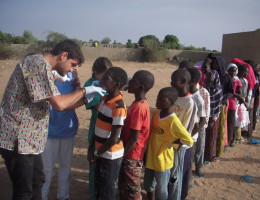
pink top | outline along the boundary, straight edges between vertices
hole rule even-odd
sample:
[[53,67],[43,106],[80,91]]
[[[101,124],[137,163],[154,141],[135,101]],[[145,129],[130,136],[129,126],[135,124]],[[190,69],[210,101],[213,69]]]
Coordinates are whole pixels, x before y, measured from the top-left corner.
[[[234,96],[230,98],[228,98],[228,101],[229,105],[228,109],[232,110],[236,110],[236,101]],[[233,87],[234,91],[234,93],[237,93],[237,86],[243,87],[242,86],[241,82],[236,76],[232,82]]]

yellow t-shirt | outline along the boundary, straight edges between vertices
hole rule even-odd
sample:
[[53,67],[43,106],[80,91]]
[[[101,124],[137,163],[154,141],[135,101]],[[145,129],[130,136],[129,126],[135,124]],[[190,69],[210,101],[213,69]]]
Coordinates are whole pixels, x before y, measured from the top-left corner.
[[187,144],[189,146],[193,146],[193,140],[190,135],[188,131],[184,128],[182,124],[178,118],[174,113],[164,118],[160,118],[159,113],[160,115],[160,109],[153,112],[150,131],[150,136],[148,144],[146,162],[146,168],[148,168],[160,172],[162,172],[173,167],[173,163],[174,161],[173,156],[173,152],[172,143],[177,140],[180,139],[183,144]]

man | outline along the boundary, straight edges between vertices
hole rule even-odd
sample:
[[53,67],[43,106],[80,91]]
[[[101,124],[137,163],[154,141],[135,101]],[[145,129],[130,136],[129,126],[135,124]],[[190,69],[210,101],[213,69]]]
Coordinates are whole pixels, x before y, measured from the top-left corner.
[[83,104],[83,97],[87,94],[95,92],[100,92],[100,88],[90,87],[82,88],[70,94],[60,95],[55,83],[55,78],[51,70],[56,70],[62,77],[84,62],[84,58],[80,47],[74,42],[70,40],[65,40],[56,45],[50,54],[44,55],[33,55],[25,57],[16,67],[7,85],[0,108],[0,153],[5,161],[5,164],[12,182],[13,190],[13,199],[20,199],[27,200],[31,199],[42,200],[41,189],[44,182],[43,166],[40,154],[44,149],[48,133],[49,111],[49,102],[55,110],[60,111],[73,109]]

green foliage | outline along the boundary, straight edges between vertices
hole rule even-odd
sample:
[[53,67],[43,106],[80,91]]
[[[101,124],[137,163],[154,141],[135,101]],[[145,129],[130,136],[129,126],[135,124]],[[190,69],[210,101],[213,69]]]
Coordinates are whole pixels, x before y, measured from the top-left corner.
[[66,39],[67,39],[69,38],[65,35],[57,32],[52,32],[51,30],[47,36],[47,40],[45,46],[48,48],[52,48],[57,44],[62,41]]
[[143,57],[144,61],[149,62],[160,62],[165,61],[165,60],[168,56],[168,52],[166,47],[163,45],[162,45],[157,41],[153,39],[147,39],[143,40],[143,42],[144,47],[143,50]]
[[12,41],[14,41],[11,43],[16,44],[24,44],[24,38],[20,36],[15,36],[17,37],[14,37]]
[[152,35],[148,35],[141,37],[138,42],[140,46],[141,47],[145,47],[144,41],[147,40],[153,40],[155,44],[156,43],[159,44],[160,42],[158,38],[156,36]]
[[32,32],[28,31],[25,30],[23,34],[23,39],[25,44],[36,44],[37,42],[37,38],[33,36]]
[[189,50],[193,51],[197,50],[197,48],[191,45],[190,46],[184,47],[182,48],[185,50]]
[[102,39],[101,42],[103,44],[109,44],[111,41],[112,40],[108,37],[106,37]]
[[0,59],[9,59],[13,58],[16,53],[17,53],[15,49],[11,48],[11,46],[7,44],[1,43],[0,44]]
[[75,38],[73,39],[71,39],[81,47],[83,46],[84,42],[81,40],[79,40]]
[[5,41],[5,35],[0,29],[0,43],[4,43]]
[[132,43],[131,39],[128,39],[127,43],[126,44],[126,48],[135,48],[135,44]]
[[175,36],[173,35],[166,35],[163,41],[163,42],[166,46],[168,49],[180,49],[179,39]]

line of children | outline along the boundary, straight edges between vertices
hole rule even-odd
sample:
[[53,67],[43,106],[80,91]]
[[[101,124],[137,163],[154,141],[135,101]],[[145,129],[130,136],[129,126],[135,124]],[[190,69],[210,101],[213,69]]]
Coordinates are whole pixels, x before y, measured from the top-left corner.
[[[96,199],[116,199],[117,180],[119,176],[119,191],[120,199],[142,199],[140,182],[145,149],[147,144],[146,160],[144,180],[144,187],[147,193],[148,199],[185,199],[188,195],[188,188],[193,186],[192,177],[192,167],[194,158],[196,168],[195,172],[198,177],[204,176],[201,169],[206,161],[211,163],[217,156],[217,137],[219,137],[220,147],[220,156],[224,145],[224,138],[229,138],[229,146],[233,144],[235,136],[234,132],[235,128],[229,127],[229,137],[225,136],[225,127],[224,123],[226,116],[224,107],[228,105],[226,101],[235,90],[234,97],[244,104],[245,98],[239,92],[234,76],[234,65],[229,67],[230,76],[226,72],[223,58],[214,56],[212,64],[207,59],[202,64],[201,70],[204,75],[203,88],[196,87],[200,81],[202,75],[200,71],[188,63],[182,63],[181,68],[173,72],[171,76],[171,87],[162,89],[158,94],[156,105],[158,110],[154,111],[150,126],[150,111],[145,95],[154,85],[154,77],[150,72],[143,70],[137,71],[129,82],[128,92],[135,94],[135,100],[129,108],[127,113],[120,91],[127,81],[126,73],[122,74],[123,69],[115,67],[108,69],[102,79],[101,86],[107,91],[108,95],[102,98],[98,108],[98,117],[95,128],[95,133],[88,151],[88,160],[96,165]],[[239,64],[239,75],[243,82],[247,74],[246,68]],[[221,111],[224,113],[221,134],[219,130],[219,123]],[[235,87],[229,88],[230,77]],[[223,88],[227,88],[223,98]],[[230,106],[234,106],[231,99]],[[194,141],[196,146],[191,147]],[[211,70],[211,64],[215,70]]]

